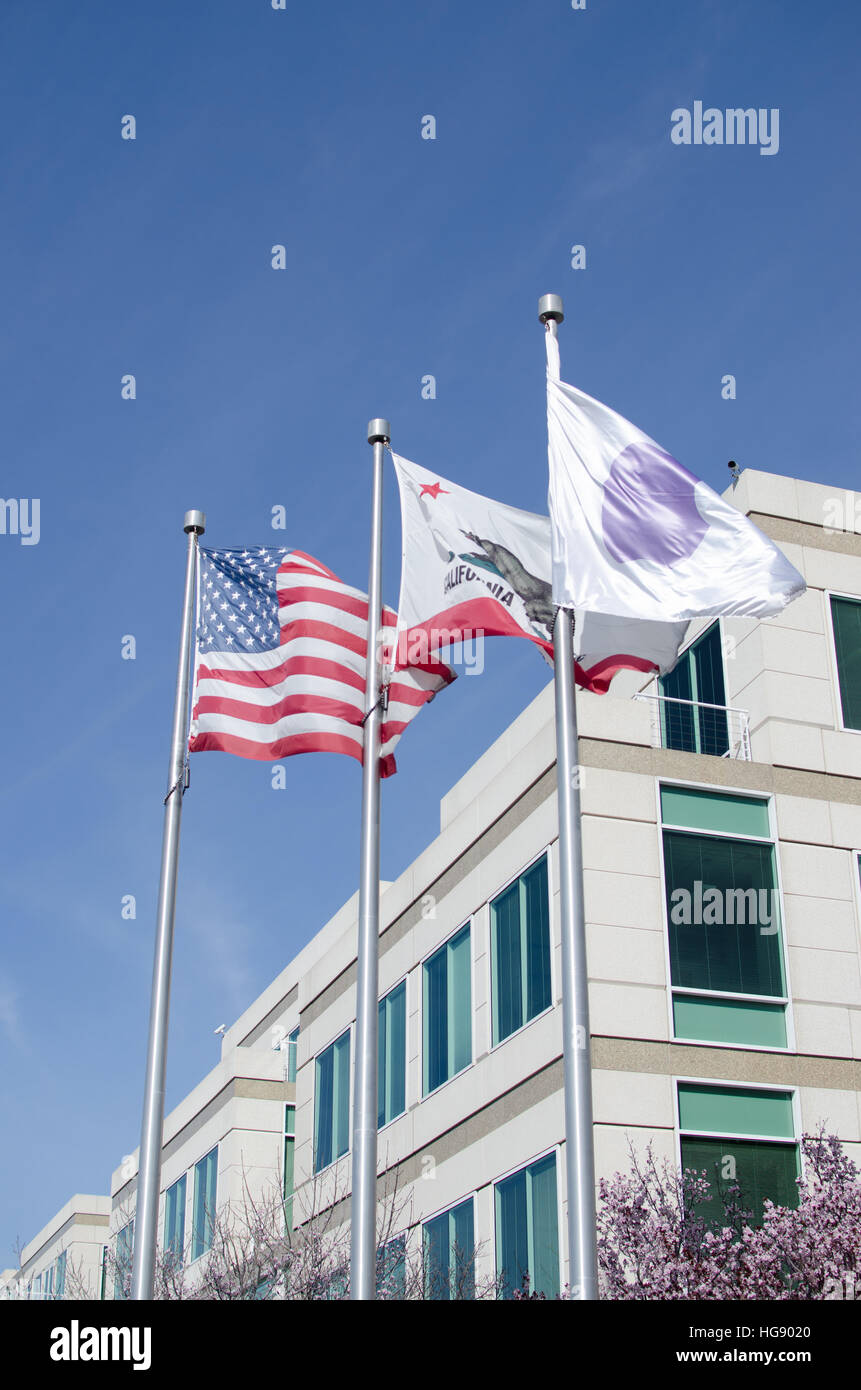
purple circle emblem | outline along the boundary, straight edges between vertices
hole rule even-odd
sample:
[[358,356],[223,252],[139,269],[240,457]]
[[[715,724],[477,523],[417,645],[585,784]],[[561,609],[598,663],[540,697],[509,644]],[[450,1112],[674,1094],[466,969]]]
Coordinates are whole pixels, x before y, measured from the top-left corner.
[[604,486],[602,526],[605,545],[612,558],[620,562],[646,560],[668,566],[692,555],[709,527],[696,505],[695,490],[698,480],[674,458],[655,445],[639,443],[630,445],[615,458]]

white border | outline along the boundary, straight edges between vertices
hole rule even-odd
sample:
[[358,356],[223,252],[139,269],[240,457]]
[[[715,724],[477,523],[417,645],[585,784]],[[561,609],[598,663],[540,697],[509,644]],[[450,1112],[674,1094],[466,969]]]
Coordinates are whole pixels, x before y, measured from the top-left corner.
[[[475,1065],[477,1034],[475,1002],[475,934],[473,927],[475,912],[471,914],[446,935],[418,961],[414,968],[418,970],[418,999],[417,1003],[419,1070],[419,1103],[423,1103],[438,1095],[445,1088]],[[469,928],[470,952],[470,1017],[471,1059],[465,1066],[428,1092],[424,1093],[424,1042],[423,1021],[424,999],[424,965],[465,928]]]
[[835,730],[857,736],[861,735],[861,728],[847,727],[843,721],[843,707],[836,653],[836,643],[833,622],[831,598],[846,599],[861,606],[861,596],[845,593],[841,591],[827,589],[822,591],[825,604],[826,633],[829,646],[829,666],[831,677],[831,687],[835,718]]
[[[674,1074],[670,1077],[673,1088],[674,1120],[674,1144],[678,1173],[682,1173],[681,1146],[682,1133],[686,1136],[771,1143],[784,1146],[795,1145],[798,1157],[799,1177],[805,1178],[804,1159],[801,1137],[800,1087],[795,1083],[782,1084],[756,1083]],[[761,1136],[715,1131],[695,1131],[681,1128],[678,1091],[679,1084],[693,1085],[734,1090],[747,1090],[761,1092],[780,1092],[791,1095],[792,1117],[795,1136],[792,1140],[773,1136]]]
[[491,1199],[492,1242],[492,1263],[494,1281],[499,1279],[498,1256],[498,1234],[496,1190],[498,1184],[526,1169],[552,1153],[555,1158],[555,1168],[557,1235],[557,1249],[559,1288],[560,1295],[566,1286],[563,1282],[564,1265],[562,1236],[563,1234],[561,1189],[562,1177],[561,1144],[557,1142],[518,1162],[510,1168],[490,1179]]
[[861,849],[850,849],[851,865],[855,891],[856,913],[856,921],[859,937],[859,947],[861,947]]
[[[786,927],[786,918],[776,811],[775,794],[755,790],[655,776],[656,815],[659,861],[659,885],[664,942],[668,1028],[668,1041],[688,1045],[781,1054],[796,1052],[796,1040]],[[736,839],[741,841],[773,845],[776,885],[780,910],[780,944],[784,986],[784,996],[754,996],[730,993],[724,991],[688,990],[672,984],[663,835],[664,829],[712,838]],[[673,1005],[674,990],[682,994],[694,993],[706,997],[728,1000],[738,999],[783,1005],[787,1039],[785,1047],[773,1047],[757,1044],[679,1037],[675,1035]],[[661,789],[665,786],[677,786],[714,795],[732,795],[766,802],[770,838],[738,834],[730,836],[717,832],[676,825],[662,820]]]
[[[314,1064],[312,1095],[311,1136],[311,1177],[312,1181],[342,1161],[350,1157],[352,1153],[354,1069],[354,1035],[355,1019],[345,1028],[339,1029],[333,1038],[315,1053],[311,1059]],[[319,1169],[315,1168],[316,1150],[316,1114],[317,1078],[316,1065],[318,1058],[343,1037],[346,1032],[350,1035],[350,1044],[348,1074],[349,1079],[348,1120],[348,1147],[343,1153],[333,1158],[330,1162]]]
[[[377,1129],[378,1136],[388,1128],[406,1115],[410,1107],[409,1088],[409,1049],[410,1001],[411,996],[410,977],[410,972],[406,971],[400,975],[396,981],[379,996],[378,1003],[378,1010],[380,1004],[403,983],[405,985],[404,1050],[404,1109]],[[379,1098],[378,1096],[377,1111],[379,1116]]]
[[[500,887],[496,889],[483,905],[487,910],[488,937],[487,941],[488,1023],[487,1048],[488,1054],[496,1051],[540,1019],[551,1013],[556,1006],[556,984],[555,955],[556,941],[553,926],[553,906],[554,902],[553,881],[551,874],[551,845],[559,841],[545,845]],[[550,1003],[546,1008],[527,1020],[497,1043],[493,1043],[493,965],[492,934],[493,926],[491,909],[493,901],[502,895],[545,855],[547,859],[548,926],[550,965]]]

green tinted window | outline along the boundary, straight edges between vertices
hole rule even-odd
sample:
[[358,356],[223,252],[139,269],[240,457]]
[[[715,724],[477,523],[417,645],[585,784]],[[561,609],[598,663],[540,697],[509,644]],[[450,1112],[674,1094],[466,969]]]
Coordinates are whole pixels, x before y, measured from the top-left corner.
[[175,1261],[182,1261],[185,1241],[186,1176],[182,1175],[168,1190],[165,1197],[164,1246],[165,1253],[170,1253]]
[[795,1133],[791,1093],[786,1091],[712,1086],[693,1083],[679,1083],[678,1092],[680,1126],[682,1130],[695,1130],[762,1137],[793,1138]]
[[735,1185],[741,1190],[734,1200],[742,1209],[751,1213],[754,1225],[762,1225],[763,1203],[767,1198],[777,1205],[793,1207],[797,1204],[798,1153],[796,1145],[772,1144],[733,1138],[704,1138],[683,1136],[681,1142],[682,1167],[705,1172],[712,1189],[708,1200],[700,1204],[698,1211],[701,1216],[722,1225],[724,1206],[722,1194]]
[[767,799],[708,792],[700,789],[672,786],[661,786],[662,820],[666,824],[730,835],[748,835],[767,839],[771,838]]
[[448,1301],[472,1299],[474,1295],[474,1227],[473,1202],[471,1198],[453,1209],[425,1223],[423,1229],[425,1295],[427,1299]]
[[378,1126],[383,1126],[405,1111],[406,1052],[406,983],[402,982],[380,1002],[378,1008]]
[[195,1260],[211,1248],[216,1208],[217,1162],[217,1146],[195,1165],[193,1220],[191,1259]]
[[555,1155],[551,1154],[495,1185],[497,1273],[503,1297],[512,1299],[515,1292],[528,1286],[530,1292],[543,1293],[550,1300],[559,1293],[559,1261]]
[[831,606],[840,697],[843,723],[846,728],[861,729],[861,601],[852,599],[831,597]]
[[472,1061],[472,1047],[470,927],[466,926],[423,964],[423,1064],[424,1094],[428,1094],[467,1066]]
[[316,1058],[314,1165],[315,1171],[319,1171],[347,1152],[349,1147],[350,1057],[350,1032],[348,1030]]
[[549,905],[546,855],[491,903],[491,934],[493,1042],[498,1043],[548,1007],[551,1003]]
[[664,699],[661,704],[662,747],[723,757],[729,746],[721,639],[719,623],[715,623],[682,655],[673,671],[659,679],[659,687]]
[[775,874],[773,846],[750,841],[731,840],[664,830],[664,861],[672,984],[677,987],[783,997],[784,991],[780,938],[779,905]]
[[785,1048],[787,1044],[785,1005],[703,996],[688,996],[676,993],[673,1000],[674,1034],[678,1038],[766,1047]]

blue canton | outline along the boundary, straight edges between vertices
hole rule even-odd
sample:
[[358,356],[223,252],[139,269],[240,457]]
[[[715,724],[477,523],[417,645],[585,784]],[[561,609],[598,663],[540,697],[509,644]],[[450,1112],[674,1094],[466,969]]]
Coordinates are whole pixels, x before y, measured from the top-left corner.
[[209,549],[200,547],[200,597],[197,636],[199,651],[224,651],[261,652],[279,646],[280,629],[276,577],[278,569],[289,550],[276,547],[249,549]]

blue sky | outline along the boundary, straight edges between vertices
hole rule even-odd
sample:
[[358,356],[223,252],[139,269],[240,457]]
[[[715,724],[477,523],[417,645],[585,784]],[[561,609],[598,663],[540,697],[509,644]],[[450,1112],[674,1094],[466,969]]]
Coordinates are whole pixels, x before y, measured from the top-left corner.
[[[622,412],[720,491],[728,462],[850,487],[858,480],[858,9],[844,0],[589,0],[583,12],[563,0],[436,0],[428,5],[379,0],[271,8],[270,0],[151,0],[146,6],[6,0],[0,15],[2,152],[2,497],[41,499],[39,545],[1,534],[3,775],[0,785],[0,1114],[0,1267],[76,1192],[106,1192],[111,1170],[138,1144],[156,887],[182,579],[184,510],[205,509],[211,546],[280,542],[310,551],[355,585],[367,579],[371,416],[389,417],[397,451],[478,491],[536,511],[546,511],[545,363],[535,301],[546,290],[564,294],[563,376]],[[271,790],[269,766],[211,753],[195,757],[184,815],[167,1098],[174,1105],[219,1058],[218,1025],[231,1022],[357,887],[359,767],[324,754],[289,760],[286,791]],[[383,876],[394,879],[438,830],[438,799],[549,678],[530,644],[496,641],[481,679],[463,678],[420,716],[401,742],[398,775],[383,786]],[[671,111],[694,104],[780,109],[780,151],[672,144]],[[392,470],[386,480],[385,599],[396,603],[401,538]],[[287,507],[287,532],[271,531],[271,508]],[[287,246],[286,270],[270,268],[273,244]],[[120,399],[124,374],[136,375],[137,400]],[[570,268],[571,245],[586,246],[586,269]],[[420,139],[425,114],[437,118],[437,140]],[[721,377],[736,376],[737,399],[722,400]],[[136,661],[121,660],[123,635],[136,637]],[[436,400],[420,397],[425,373],[437,377]],[[120,139],[124,115],[136,116],[136,140]],[[136,896],[136,920],[120,916],[125,894]]]

